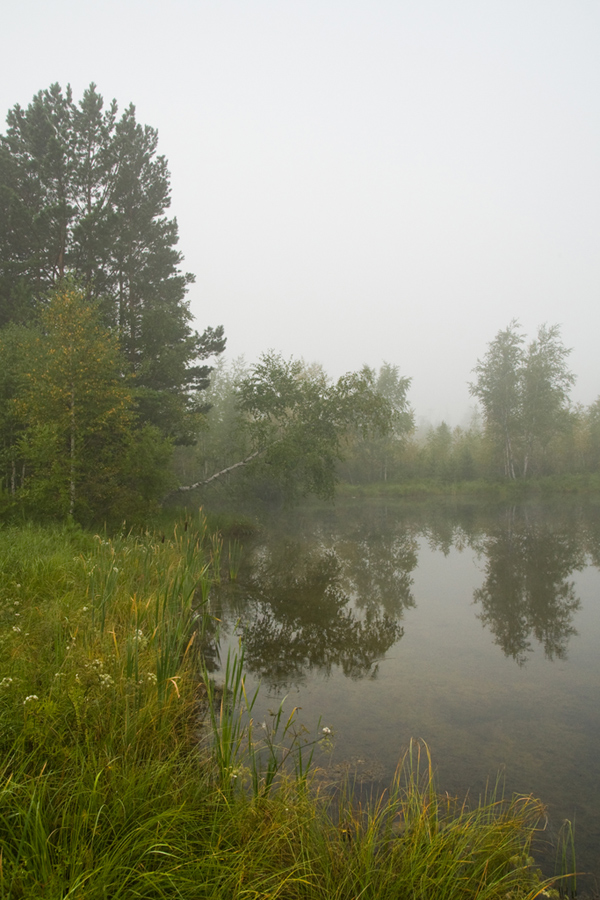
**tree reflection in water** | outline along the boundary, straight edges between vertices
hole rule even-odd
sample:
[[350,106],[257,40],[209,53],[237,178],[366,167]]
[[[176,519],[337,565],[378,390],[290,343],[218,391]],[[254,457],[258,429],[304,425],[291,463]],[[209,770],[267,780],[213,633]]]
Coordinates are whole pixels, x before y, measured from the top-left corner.
[[481,604],[480,621],[494,633],[498,645],[522,666],[533,649],[532,638],[541,644],[548,659],[565,658],[569,638],[577,633],[572,622],[574,613],[581,607],[569,575],[585,566],[585,556],[580,534],[570,521],[550,519],[526,507],[510,507],[504,515],[474,547],[487,558],[484,585],[473,593],[475,602]]
[[[267,682],[279,687],[300,682],[308,672],[319,671],[328,676],[336,666],[351,678],[376,677],[379,661],[402,636],[401,618],[405,608],[413,605],[410,572],[417,564],[414,538],[407,534],[396,534],[385,531],[364,533],[364,524],[356,530],[353,525],[340,532],[284,539],[254,548],[235,591],[237,598],[234,604],[243,621],[246,668]],[[226,603],[226,591],[222,591],[220,601]]]
[[345,674],[355,678],[376,674],[376,663],[402,635],[402,628],[397,619],[371,606],[363,615],[351,603],[350,594],[343,589],[344,566],[335,551],[317,544],[311,547],[286,542],[266,558],[253,572],[244,589],[254,608],[254,615],[244,628],[245,660],[250,670],[279,685],[300,681],[306,672],[316,669],[330,675],[333,666],[340,666]]
[[[391,778],[399,745],[413,734],[424,735],[440,758],[443,777],[452,792],[484,787],[486,775],[506,765],[511,791],[538,791],[551,806],[555,822],[577,814],[581,834],[593,835],[580,853],[588,868],[596,864],[598,819],[594,798],[599,721],[597,711],[598,656],[595,650],[600,614],[597,603],[598,576],[589,563],[600,567],[600,499],[558,497],[552,501],[511,504],[446,499],[420,503],[401,500],[341,502],[331,509],[310,507],[272,516],[270,526],[246,544],[237,583],[225,583],[210,596],[213,612],[219,618],[222,643],[234,644],[233,636],[244,634],[247,668],[262,679],[268,704],[271,690],[284,695],[293,684],[295,699],[309,722],[322,713],[337,732],[340,759],[381,763]],[[569,665],[546,664],[544,657],[560,661],[571,650]],[[383,656],[377,683],[369,682]]]
[[570,575],[583,567],[588,553],[595,561],[599,560],[600,511],[563,501],[556,505],[485,506],[477,503],[393,504],[341,508],[329,513],[315,513],[297,521],[281,519],[279,533],[246,548],[246,560],[237,585],[224,586],[213,598],[216,616],[224,621],[223,632],[238,619],[243,630],[247,668],[278,687],[300,683],[309,672],[331,673],[335,666],[352,678],[376,677],[379,661],[402,636],[404,610],[415,606],[412,577],[417,566],[419,540],[445,555],[470,548],[484,561],[483,583],[473,594],[482,626],[490,629],[503,652],[523,666],[538,641],[549,659],[563,658],[575,629],[573,619],[580,606]]

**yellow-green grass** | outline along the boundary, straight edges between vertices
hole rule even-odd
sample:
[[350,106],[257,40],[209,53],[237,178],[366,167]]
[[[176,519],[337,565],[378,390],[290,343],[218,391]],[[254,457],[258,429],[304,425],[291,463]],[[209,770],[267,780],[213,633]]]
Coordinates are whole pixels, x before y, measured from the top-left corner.
[[296,727],[296,715],[279,710],[268,728],[252,723],[252,698],[246,694],[242,653],[230,659],[225,683],[217,692],[202,664],[202,640],[214,627],[207,605],[212,581],[236,574],[239,547],[229,555],[201,517],[178,524],[169,534],[96,535],[69,528],[27,526],[0,530],[0,900],[55,898],[170,898],[424,898],[533,898],[550,889],[530,860],[531,843],[544,816],[538,801],[488,797],[471,809],[436,793],[427,752],[416,744],[410,748],[391,791],[366,810],[345,791],[332,803],[309,786],[312,737]]

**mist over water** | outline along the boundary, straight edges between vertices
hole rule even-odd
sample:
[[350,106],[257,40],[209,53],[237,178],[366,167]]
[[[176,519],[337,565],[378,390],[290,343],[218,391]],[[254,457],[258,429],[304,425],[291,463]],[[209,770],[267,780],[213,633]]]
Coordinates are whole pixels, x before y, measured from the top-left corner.
[[411,738],[425,739],[431,750],[441,790],[476,798],[501,772],[508,793],[535,794],[549,807],[548,839],[554,840],[564,819],[575,820],[579,868],[600,875],[600,761],[597,754],[600,726],[597,692],[600,681],[600,507],[562,500],[552,504],[495,505],[442,503],[415,505],[385,502],[338,504],[335,509],[307,509],[275,518],[259,541],[246,547],[238,580],[213,597],[214,611],[221,621],[221,659],[242,636],[251,683],[261,683],[259,718],[285,699],[287,713],[299,705],[302,724],[314,729],[318,720],[335,731],[333,755],[318,760],[336,778],[346,770],[380,789],[388,784]]

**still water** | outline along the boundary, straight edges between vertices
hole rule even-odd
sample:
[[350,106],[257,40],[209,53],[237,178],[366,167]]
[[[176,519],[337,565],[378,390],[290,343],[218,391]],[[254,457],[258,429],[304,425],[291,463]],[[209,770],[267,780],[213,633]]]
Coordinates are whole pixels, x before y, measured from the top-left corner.
[[243,635],[249,684],[261,682],[259,717],[285,699],[286,712],[301,706],[300,720],[313,731],[319,721],[334,731],[334,750],[324,763],[335,773],[346,769],[375,788],[389,783],[411,737],[424,739],[431,750],[440,790],[477,797],[499,772],[504,774],[506,791],[537,795],[548,807],[550,836],[557,832],[565,818],[575,822],[578,868],[600,875],[600,503],[562,500],[548,504],[482,506],[478,504],[361,502],[282,513],[272,518],[256,539],[246,543],[237,582],[223,587],[212,601],[221,623],[220,659]]

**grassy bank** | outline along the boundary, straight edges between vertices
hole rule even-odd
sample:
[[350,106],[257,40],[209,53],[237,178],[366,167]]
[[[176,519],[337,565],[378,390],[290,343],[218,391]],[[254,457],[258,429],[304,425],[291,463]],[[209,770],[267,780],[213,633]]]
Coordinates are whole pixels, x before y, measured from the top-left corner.
[[436,794],[426,749],[412,745],[389,793],[366,810],[342,789],[330,801],[320,800],[311,787],[310,746],[328,736],[303,734],[288,711],[275,715],[269,729],[248,727],[240,711],[253,705],[244,688],[242,654],[230,660],[225,684],[216,690],[203,670],[202,643],[216,626],[207,609],[211,585],[221,577],[235,577],[239,547],[209,533],[202,517],[178,524],[170,533],[106,536],[65,529],[28,526],[0,530],[0,900],[23,898],[315,898],[453,898],[534,898],[549,889],[530,859],[531,844],[544,817],[540,803],[530,798],[501,799],[492,795],[471,808]]
[[600,493],[600,474],[593,475],[566,475],[524,480],[506,481],[477,480],[456,482],[445,482],[433,480],[392,482],[379,482],[368,484],[352,484],[341,482],[337,489],[339,497],[393,497],[411,499],[423,499],[441,497],[459,497],[517,501],[563,494],[583,495]]

